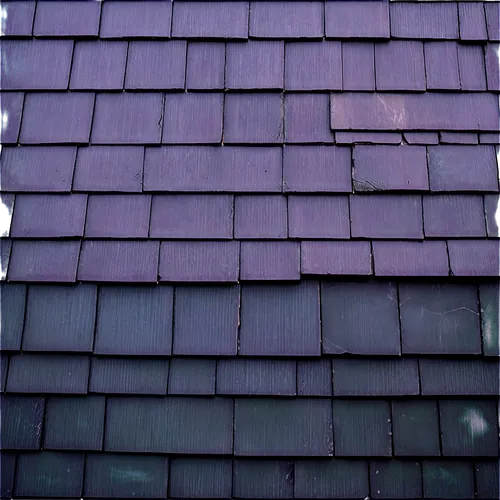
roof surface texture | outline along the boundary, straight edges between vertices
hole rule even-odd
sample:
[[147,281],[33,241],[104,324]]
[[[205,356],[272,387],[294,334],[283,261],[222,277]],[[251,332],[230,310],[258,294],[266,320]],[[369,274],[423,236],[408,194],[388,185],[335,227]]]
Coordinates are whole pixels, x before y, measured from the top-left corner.
[[2,1],[0,170],[1,432],[1,498],[370,499],[499,499],[499,178],[500,4],[493,2],[254,2],[120,1]]

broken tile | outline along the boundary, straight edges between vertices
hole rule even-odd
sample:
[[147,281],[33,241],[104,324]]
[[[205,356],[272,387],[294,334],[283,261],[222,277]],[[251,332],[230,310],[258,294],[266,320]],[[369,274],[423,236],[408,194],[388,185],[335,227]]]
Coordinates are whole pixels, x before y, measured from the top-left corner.
[[27,289],[26,285],[9,283],[0,285],[0,298],[2,313],[0,320],[0,327],[2,334],[0,338],[0,347],[2,351],[9,350],[17,351],[21,350],[21,340],[24,327],[25,310]]
[[443,144],[478,144],[478,134],[474,133],[467,133],[455,132],[457,133],[449,132],[440,132],[439,137],[440,135],[440,142]]
[[422,498],[422,479],[421,466],[419,462],[415,461],[389,460],[391,461],[374,461],[370,463],[370,485],[372,498]]
[[332,374],[331,361],[328,359],[315,359],[310,361],[303,360],[297,361],[297,396],[332,396]]
[[78,270],[78,279],[82,281],[121,282],[157,282],[159,245],[158,241],[100,241],[84,240],[82,247]]
[[471,463],[456,461],[428,461],[426,460],[422,462],[423,486],[424,498],[461,499],[474,499],[474,485],[473,468]]
[[479,287],[481,322],[483,352],[484,356],[499,356],[499,343],[500,337],[495,333],[499,331],[499,318],[500,302],[499,298],[500,288],[497,283],[483,283]]
[[466,45],[458,44],[458,58],[460,77],[461,87],[463,91],[486,90],[486,73],[483,47],[478,45]]
[[0,399],[2,406],[2,441],[1,446],[2,450],[39,450],[40,448],[44,416],[45,399],[42,397],[36,397],[4,395]]
[[475,473],[477,497],[481,499],[493,499],[499,497],[499,489],[500,489],[498,460],[486,461],[476,462],[475,467]]
[[187,395],[214,395],[216,386],[216,360],[212,359],[178,358],[173,358],[170,362],[170,367],[168,389],[168,394]]
[[430,132],[424,133],[420,132],[405,132],[404,137],[407,143],[412,145],[415,144],[425,144],[423,145],[432,144],[439,144],[439,137],[437,132]]
[[427,42],[424,44],[425,60],[425,71],[427,82],[427,88],[430,90],[460,90],[460,84],[458,63],[457,44],[454,42]]
[[216,355],[220,356],[235,355],[237,351],[237,339],[239,319],[240,290],[238,286],[200,286],[196,287],[190,286],[176,287],[175,300],[175,312],[173,353],[177,355]]
[[0,111],[2,118],[2,125],[0,128],[0,141],[3,145],[12,143],[13,144],[17,143],[19,135],[21,122],[21,118],[23,111],[26,113],[26,107],[23,108],[24,99],[24,94],[19,92],[2,92],[0,95]]
[[500,71],[499,67],[500,53],[500,44],[497,43],[493,44],[490,43],[486,45],[485,52],[485,60],[486,72],[487,84],[488,90],[493,91],[500,91]]
[[400,145],[403,141],[402,133],[392,132],[335,132],[335,141],[337,145],[344,144],[389,144]]
[[498,277],[500,274],[500,265],[499,258],[500,250],[498,240],[448,240],[448,245],[451,273],[455,276],[485,276]]
[[216,89],[220,90],[224,89],[225,54],[226,54],[225,44],[216,42],[189,42],[187,50],[186,88],[189,90],[209,90]]
[[287,222],[287,199],[285,196],[255,195],[253,196],[235,196],[235,206],[234,237],[238,239],[253,239],[251,238],[266,239],[287,238],[288,229]]
[[351,91],[368,90],[375,90],[375,71],[374,44],[369,42],[352,42],[342,42],[342,58],[343,84],[342,89]]
[[[172,351],[171,347],[172,341],[173,289],[167,286],[157,287],[140,287],[106,286],[99,289],[95,343],[94,351],[98,354],[139,355],[170,355]],[[137,331],[141,331],[141,336],[137,335]]]
[[485,3],[484,6],[485,13],[487,26],[487,31],[489,40],[498,41],[500,40],[500,20],[499,22],[500,13],[499,6],[494,3]]
[[5,1],[2,6],[6,14],[2,20],[2,36],[31,36],[36,3],[33,1],[19,1]]
[[458,5],[459,17],[460,39],[469,41],[478,40],[487,40],[487,34],[485,13],[483,4],[476,2],[459,2]]

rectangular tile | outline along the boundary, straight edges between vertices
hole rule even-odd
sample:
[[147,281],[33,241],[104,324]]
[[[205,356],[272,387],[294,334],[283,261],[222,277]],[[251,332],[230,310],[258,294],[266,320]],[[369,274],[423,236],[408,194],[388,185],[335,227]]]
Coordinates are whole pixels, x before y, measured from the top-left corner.
[[440,135],[440,142],[443,144],[478,144],[478,134],[474,133],[455,132],[440,132],[439,137]]
[[499,19],[500,13],[498,4],[492,3],[485,3],[484,8],[486,17],[487,31],[489,40],[498,41],[500,40],[500,23]]
[[33,397],[13,395],[2,395],[0,400],[2,404],[2,450],[40,450],[41,439],[44,417],[45,399],[42,397]]
[[498,331],[500,303],[499,296],[500,289],[498,283],[487,283],[479,285],[481,323],[483,354],[486,356],[499,356],[499,336],[495,334]]
[[27,289],[26,285],[9,283],[0,285],[0,298],[2,310],[2,314],[0,320],[0,326],[2,333],[0,340],[0,347],[2,351],[7,350],[19,351],[21,348],[21,342],[24,325],[26,299]]
[[[422,469],[424,498],[438,497],[470,499],[474,498],[474,488],[473,467],[470,462],[452,461],[442,461],[438,462],[432,461],[422,461]],[[448,481],[442,478],[450,478]]]
[[316,359],[312,360],[301,360],[297,361],[297,396],[332,396],[332,379],[333,377],[330,359]]
[[377,498],[413,498],[422,497],[422,475],[420,462],[416,461],[409,461],[397,460],[381,461],[372,461],[370,464],[370,485],[372,493]]
[[[1,92],[0,95],[1,110],[2,116],[2,126],[0,129],[0,141],[2,145],[9,144],[16,144],[18,140],[21,123],[21,117],[26,108],[23,108],[24,98],[25,100],[24,94],[20,92]],[[6,123],[3,116],[6,116]]]
[[404,137],[408,144],[439,144],[439,137],[437,132],[429,132],[425,133],[421,132],[405,132]]
[[427,42],[424,44],[425,60],[425,70],[428,90],[460,90],[460,85],[458,59],[457,44],[454,42]]
[[500,474],[497,465],[496,461],[482,461],[480,462],[476,462],[475,467],[476,488],[478,497],[483,499],[499,497],[500,492],[500,485],[499,478]]
[[482,41],[488,38],[487,34],[485,13],[484,8],[484,4],[476,2],[459,2],[458,5],[459,19],[460,35],[460,39],[469,41],[478,40]]
[[263,239],[280,239],[287,238],[288,233],[287,214],[287,197],[279,195],[277,196],[265,195],[255,195],[251,196],[235,196],[234,237],[238,239],[250,239],[254,238]]
[[370,42],[342,42],[342,68],[343,82],[342,89],[350,91],[369,90],[375,90],[375,71],[374,44]]
[[337,145],[364,144],[387,144],[400,145],[403,141],[403,134],[396,132],[335,132],[335,141]]
[[16,454],[10,453],[2,452],[1,456],[2,464],[2,469],[0,473],[1,475],[2,483],[0,487],[0,493],[3,497],[8,498],[13,496],[14,488],[15,471],[16,459]]
[[189,90],[210,90],[215,89],[220,90],[224,89],[226,47],[223,42],[188,42],[187,51],[186,88]]
[[3,3],[3,7],[6,14],[2,27],[2,32],[3,36],[31,36],[36,2],[34,1],[8,1]]
[[486,70],[487,86],[488,90],[493,91],[500,91],[500,71],[499,67],[500,53],[500,43],[490,43],[486,45],[485,52],[485,62]]
[[[455,276],[471,276],[496,277],[500,276],[500,263],[499,259],[500,249],[498,240],[447,240],[450,263],[451,274]],[[481,254],[481,259],[476,258]]]
[[500,134],[496,133],[482,133],[480,134],[479,135],[479,142],[482,144],[500,144]]
[[216,387],[216,359],[173,358],[170,362],[170,367],[168,387],[168,394],[187,395],[214,395]]

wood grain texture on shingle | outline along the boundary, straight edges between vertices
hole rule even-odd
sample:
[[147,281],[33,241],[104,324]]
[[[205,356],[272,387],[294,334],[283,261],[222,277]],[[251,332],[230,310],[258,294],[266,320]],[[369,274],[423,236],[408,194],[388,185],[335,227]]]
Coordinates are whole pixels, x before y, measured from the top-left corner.
[[170,361],[170,366],[168,386],[168,394],[187,395],[214,395],[216,390],[216,360],[212,359],[182,358],[175,358]]
[[235,200],[234,237],[238,239],[286,239],[288,235],[287,210],[287,199],[285,196],[258,195],[254,196],[236,196]]
[[424,44],[425,62],[425,70],[428,90],[460,90],[457,44],[454,42],[427,42]]
[[2,409],[2,426],[3,430],[2,449],[13,449],[36,450],[40,448],[41,440],[41,429],[43,428],[44,412],[44,398],[33,396],[28,396],[6,395],[1,397]]
[[486,45],[485,52],[485,60],[486,70],[487,84],[488,90],[493,91],[500,91],[500,73],[499,64],[500,43],[491,43]]
[[335,140],[337,145],[358,144],[387,144],[398,145],[403,142],[403,134],[399,132],[349,132],[341,131],[339,132],[335,132]]
[[[422,461],[422,471],[424,498],[439,497],[443,496],[451,498],[474,498],[474,481],[472,464],[459,461],[450,461],[442,462],[438,465],[432,461]],[[443,481],[441,477],[451,478],[447,481]]]
[[342,89],[348,91],[375,90],[375,71],[374,44],[369,42],[342,42],[342,76],[343,82]]
[[216,42],[189,42],[187,50],[186,87],[189,90],[211,90],[215,89],[220,90],[224,88],[225,84],[225,59],[226,49],[224,43]]
[[500,276],[500,262],[499,258],[500,248],[498,240],[448,240],[448,247],[451,273],[455,276],[484,276],[496,277]]
[[13,144],[17,143],[20,131],[21,123],[21,117],[26,108],[23,107],[25,98],[24,94],[19,92],[1,92],[0,96],[2,115],[2,126],[0,129],[0,141],[3,145],[8,144]]
[[488,35],[488,39],[492,41],[500,41],[500,22],[499,17],[500,13],[499,6],[494,3],[485,3],[484,7],[486,18],[487,29]]
[[21,345],[21,341],[24,325],[25,309],[27,286],[20,284],[8,285],[2,284],[0,287],[0,298],[2,302],[2,307],[3,311],[0,320],[0,326],[2,330],[2,336],[0,339],[0,347],[2,351],[9,350],[20,350]]
[[459,17],[460,39],[470,41],[478,40],[479,41],[487,40],[486,18],[485,17],[484,4],[479,2],[459,2],[458,5]]
[[31,36],[36,3],[33,1],[8,1],[3,3],[3,7],[5,14],[2,25],[2,34],[5,36],[9,36],[24,37]]
[[458,132],[440,132],[439,137],[440,135],[440,142],[443,144],[478,144],[478,134],[474,133]]
[[489,237],[500,237],[500,230],[499,225],[500,221],[497,222],[496,214],[499,206],[500,206],[500,199],[499,195],[493,194],[489,195],[484,195],[484,202],[486,222],[486,227],[487,233]]
[[421,464],[416,460],[408,461],[401,460],[383,461],[370,461],[370,487],[374,498],[416,498],[422,496],[422,487]]

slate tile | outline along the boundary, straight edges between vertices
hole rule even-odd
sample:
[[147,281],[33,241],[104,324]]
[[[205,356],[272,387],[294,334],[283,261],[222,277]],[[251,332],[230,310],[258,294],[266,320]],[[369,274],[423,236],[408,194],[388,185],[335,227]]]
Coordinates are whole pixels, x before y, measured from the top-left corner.
[[485,14],[486,18],[487,30],[489,40],[498,41],[500,40],[500,23],[499,19],[500,13],[498,5],[494,4],[485,3],[484,6]]
[[422,146],[369,146],[360,145],[353,148],[353,179],[355,191],[403,190],[429,190],[426,148]]
[[76,152],[76,148],[72,147],[7,147],[3,146],[0,160],[0,168],[2,172],[2,189],[8,191],[69,191],[71,187]]
[[227,360],[219,360],[217,364],[217,394],[226,395],[279,396],[292,396],[296,395],[296,362],[292,360],[250,359],[229,359]]
[[248,41],[246,42],[239,42],[227,43],[226,48],[226,72],[225,85],[227,89],[282,89],[284,84],[284,41]]
[[147,394],[164,395],[166,394],[169,371],[169,361],[164,359],[139,359],[109,358],[93,357],[91,366],[89,388],[89,392],[116,394]]
[[37,5],[33,30],[34,36],[59,37],[97,37],[99,31],[99,27],[101,6],[99,2],[57,1],[44,1]]
[[12,498],[13,494],[14,486],[15,469],[16,459],[16,455],[12,453],[1,453],[0,458],[2,465],[0,472],[0,498]]
[[2,334],[0,338],[0,346],[1,350],[20,350],[21,346],[21,341],[24,324],[26,297],[27,290],[25,285],[19,284],[0,284],[0,300],[2,313],[0,319],[0,329]]
[[350,148],[333,146],[298,146],[290,145],[283,148],[283,191],[288,192],[352,192],[351,177],[351,153]]
[[170,367],[168,389],[168,394],[189,395],[187,394],[198,395],[214,395],[216,384],[216,360],[206,359],[173,358],[170,363]]
[[48,282],[74,282],[76,278],[76,272],[80,250],[80,241],[30,241],[14,240],[12,247],[8,273],[8,279],[11,281]]
[[2,221],[0,227],[0,237],[9,237],[11,230],[15,197],[15,195],[13,194],[0,193],[0,208],[2,212]]
[[305,275],[368,275],[372,274],[371,254],[369,242],[352,241],[301,241],[301,273]]
[[375,71],[374,44],[369,42],[362,42],[348,41],[342,43],[342,89],[351,91],[366,90],[375,90]]
[[439,144],[439,137],[437,132],[429,132],[425,133],[421,132],[404,132],[404,138],[408,144]]
[[332,396],[332,374],[331,361],[328,359],[321,359],[319,360],[301,360],[297,361],[297,395],[302,396]]
[[270,147],[237,147],[179,146],[177,147],[147,148],[144,171],[144,191],[152,191],[236,192],[282,192],[282,152],[280,148]]
[[85,236],[92,238],[147,238],[149,231],[149,224],[151,201],[151,195],[142,195],[126,194],[110,195],[103,194],[89,196],[85,230]]
[[83,231],[85,220],[87,204],[87,196],[82,194],[27,194],[23,195],[17,195],[10,236],[18,238],[46,238],[83,236]]
[[391,90],[405,90],[424,91],[426,87],[425,79],[424,58],[424,53],[422,41],[392,41],[387,43],[379,43],[375,44],[375,63],[376,87],[378,91]]
[[185,241],[168,241],[161,244],[158,276],[160,281],[181,282],[237,282],[239,274],[239,255],[240,251],[239,242],[233,241]]
[[65,40],[3,40],[2,45],[1,63],[2,77],[2,90],[11,90],[67,89],[69,75],[73,49],[73,41]]
[[484,283],[479,286],[480,307],[483,354],[486,356],[499,356],[499,337],[497,333],[499,330],[499,314],[500,304],[499,295],[500,289],[498,283]]
[[426,42],[424,45],[425,59],[425,71],[427,82],[427,90],[460,90],[460,85],[457,46],[456,42]]
[[459,400],[442,400],[439,402],[441,435],[443,455],[448,456],[499,456],[498,439],[498,417],[496,401]]
[[78,280],[85,281],[114,282],[157,282],[158,270],[159,242],[153,241],[102,241],[84,240],[82,247],[78,270]]
[[160,143],[161,135],[161,129],[162,101],[162,93],[121,93],[113,94],[107,93],[97,95],[92,129],[91,142],[95,144],[127,144],[150,143]]
[[248,38],[248,26],[249,4],[243,1],[227,3],[221,2],[212,2],[208,3],[199,1],[200,2],[189,2],[176,4],[174,10],[172,26],[172,33],[174,37],[189,38],[208,38],[223,39],[227,38],[244,39]]
[[94,285],[86,284],[80,284],[69,286],[63,286],[31,285],[28,294],[22,347],[24,351],[92,351],[93,345],[97,297],[97,290]]
[[293,462],[273,460],[233,460],[233,491],[232,493],[234,498],[263,498],[284,499],[293,497],[293,482],[294,466]]
[[[6,391],[10,392],[29,393],[66,393],[85,394],[87,389],[89,370],[89,356],[46,354],[17,354],[11,356]],[[44,377],[39,377],[42,372]]]
[[105,398],[101,396],[85,396],[81,397],[61,398],[47,398],[44,433],[44,449],[77,450],[102,450],[105,412]]
[[36,2],[32,1],[5,1],[2,6],[6,14],[6,15],[2,21],[2,36],[31,36]]
[[239,351],[240,355],[299,356],[318,356],[320,352],[320,328],[319,295],[318,283],[311,281],[303,281],[298,284],[246,285],[242,287]]
[[328,94],[286,94],[284,100],[285,142],[290,143],[333,143],[333,134],[330,129],[330,123],[328,115]]
[[420,376],[422,395],[499,395],[498,367],[498,362],[492,360],[458,359],[426,359],[424,358],[419,360]]
[[[19,142],[26,144],[57,143],[87,143],[89,139],[94,101],[94,94],[88,93],[71,92],[73,93],[30,93],[26,95],[23,116],[23,122]],[[75,120],[76,115],[79,119]]]
[[460,39],[469,41],[476,40],[487,40],[487,34],[485,12],[483,7],[480,3],[472,2],[459,2],[458,5],[460,34]]
[[169,2],[141,1],[140,3],[124,1],[115,1],[103,4],[101,19],[100,38],[140,38],[144,37],[167,38],[170,36],[170,32],[172,12],[172,4]]
[[464,133],[456,132],[458,133],[448,132],[440,132],[440,142],[443,144],[478,144],[478,134],[474,133]]
[[[110,286],[99,289],[95,346],[94,351],[98,354],[146,355],[167,355],[171,354],[172,333],[173,291],[171,287],[136,287]],[[140,336],[136,335],[138,331],[142,332]]]
[[8,449],[19,450],[36,450],[40,449],[41,438],[44,416],[45,399],[40,397],[12,396],[2,395],[0,400],[2,405],[2,414],[1,418],[2,432],[1,448],[4,450]]
[[9,358],[8,354],[4,352],[0,352],[0,391],[1,393],[5,392],[5,386],[7,375],[8,370]]
[[124,85],[125,68],[127,56],[128,46],[126,42],[96,41],[77,41],[75,44],[71,75],[70,84],[70,89],[89,90],[107,90],[122,89]]
[[234,456],[333,456],[332,420],[331,413],[331,401],[324,399],[266,399],[252,398],[252,399],[235,399],[235,415]]
[[223,143],[247,143],[274,144],[283,142],[283,100],[281,94],[261,93],[251,94],[226,94],[225,99],[224,114]]
[[403,137],[402,133],[394,132],[335,132],[335,141],[337,145],[360,144],[387,144],[400,145],[403,141]]
[[115,454],[96,454],[92,453],[87,455],[85,466],[84,496],[99,497],[121,498],[129,496],[136,498],[162,498],[166,496],[168,477],[168,458],[160,456],[131,456]]
[[441,461],[437,462],[431,461],[422,461],[423,486],[424,498],[437,498],[458,500],[463,498],[470,499],[474,498],[474,486],[473,467],[471,463],[456,461]]
[[288,200],[289,234],[290,238],[350,238],[349,221],[349,209],[347,196],[338,195],[330,196],[299,196],[289,195]]
[[[432,146],[428,148],[429,183],[432,191],[498,191],[498,174],[495,155],[495,150],[493,146],[448,145],[444,146]],[[470,176],[471,168],[474,168],[475,175]]]
[[500,50],[500,44],[496,43],[494,44],[488,43],[485,48],[485,62],[486,72],[487,86],[488,90],[493,91],[500,91],[500,72],[499,68]]
[[311,2],[300,1],[296,2],[276,1],[269,2],[250,2],[249,36],[256,38],[322,38],[324,33],[323,18],[323,4],[317,1]]
[[[154,397],[109,397],[107,404],[107,412],[105,436],[105,451],[198,454],[231,454],[233,447],[233,400],[218,398],[166,397],[162,398]],[[133,434],[125,431],[132,428],[137,429]],[[137,422],[143,422],[141,426],[137,428]]]
[[286,44],[285,71],[285,88],[288,90],[303,91],[322,90],[342,90],[342,56],[341,43],[333,41],[322,41],[320,42],[299,42]]
[[92,146],[79,148],[76,162],[73,189],[80,191],[97,191],[138,192],[142,191],[142,185],[144,154],[144,148],[137,146]]
[[333,400],[333,425],[336,456],[390,456],[392,452],[391,423],[390,404],[385,401],[361,401]]
[[3,238],[4,239],[0,239],[0,281],[5,281],[7,274],[7,270],[9,266],[10,254],[11,252],[12,240],[7,239]]
[[321,291],[322,341],[323,353],[334,354],[344,354],[397,355],[401,354],[399,316],[397,298],[397,288],[391,283],[346,283],[324,282]]
[[398,238],[419,239],[423,238],[423,229],[421,197],[417,195],[376,195],[350,196],[351,235],[356,238],[382,238],[391,239]]
[[462,45],[461,43],[458,47],[458,60],[461,86],[462,90],[474,91],[475,90],[486,90],[486,72],[483,46],[475,45]]
[[370,462],[370,489],[372,498],[413,498],[422,497],[422,476],[420,463],[415,461],[408,461],[392,460],[390,461],[374,461]]
[[179,93],[167,95],[165,101],[165,111],[163,117],[163,143],[178,144],[220,144],[222,137],[223,107],[223,93]]
[[499,242],[496,240],[450,240],[447,242],[449,255],[451,273],[455,276],[485,276],[498,277],[500,272],[499,253],[500,255]]
[[45,451],[37,454],[22,454],[18,456],[15,489],[16,496],[24,496],[47,497],[51,496],[68,497],[80,497],[82,491],[84,467],[84,453],[66,453]]
[[235,355],[237,351],[237,337],[239,321],[240,291],[238,286],[202,286],[196,287],[192,286],[176,287],[175,294],[175,311],[173,353],[177,355]]
[[480,133],[479,136],[479,142],[482,144],[500,144],[500,134],[496,133]]
[[332,359],[334,396],[358,396],[419,395],[419,380],[417,360],[401,358],[403,359]]
[[187,48],[186,88],[189,90],[211,90],[215,89],[220,90],[224,89],[226,48],[224,43],[214,42],[189,42]]
[[3,145],[12,143],[13,144],[17,143],[19,135],[21,121],[21,117],[23,110],[24,94],[19,92],[2,92],[0,95],[0,109],[2,116],[2,125],[0,128],[0,141]]
[[287,238],[288,229],[287,224],[287,198],[284,196],[256,195],[254,196],[235,196],[235,207],[234,234],[235,238],[242,239],[256,238],[263,239],[278,239]]
[[380,276],[449,276],[449,266],[446,242],[442,241],[426,241],[373,241],[372,245],[375,271],[375,275]]
[[457,4],[453,3],[417,3],[395,4],[391,5],[391,36],[397,38],[451,39],[455,39],[459,37],[458,31],[459,27]]
[[477,497],[481,499],[493,499],[499,497],[499,473],[498,460],[494,461],[483,461],[475,464],[475,474]]

